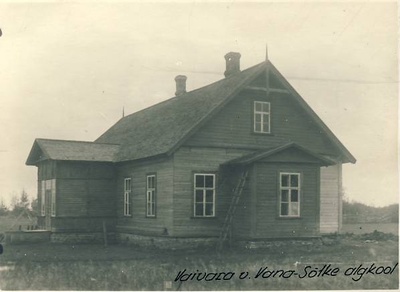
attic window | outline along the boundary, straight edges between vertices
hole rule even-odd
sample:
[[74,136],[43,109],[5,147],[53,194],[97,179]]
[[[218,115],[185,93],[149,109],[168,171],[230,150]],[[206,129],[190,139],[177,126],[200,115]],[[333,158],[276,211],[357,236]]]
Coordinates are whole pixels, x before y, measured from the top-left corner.
[[254,101],[254,132],[257,133],[270,133],[270,102]]

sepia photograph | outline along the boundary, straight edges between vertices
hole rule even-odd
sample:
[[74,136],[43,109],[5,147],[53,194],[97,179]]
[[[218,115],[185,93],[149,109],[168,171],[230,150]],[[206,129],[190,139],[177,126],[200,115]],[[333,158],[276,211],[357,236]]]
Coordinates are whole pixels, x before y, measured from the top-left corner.
[[330,290],[399,289],[399,228],[398,117],[399,109],[398,2],[394,1],[255,1],[101,1],[0,1],[0,290],[105,291]]

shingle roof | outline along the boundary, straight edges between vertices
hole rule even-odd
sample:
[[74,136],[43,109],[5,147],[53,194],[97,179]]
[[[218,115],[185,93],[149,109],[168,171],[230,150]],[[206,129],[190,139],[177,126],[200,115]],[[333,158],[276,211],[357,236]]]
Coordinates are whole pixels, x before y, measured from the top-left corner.
[[115,160],[115,155],[118,153],[119,145],[95,143],[94,142],[72,141],[45,139],[36,139],[33,146],[27,161],[26,164],[33,165],[37,162],[45,159],[62,160],[85,161],[112,162]]
[[167,100],[163,102],[125,117],[120,120],[113,126],[96,140],[97,143],[116,143],[121,145],[120,151],[117,156],[117,161],[122,161],[138,159],[152,156],[167,153],[175,149],[190,132],[201,124],[213,111],[217,111],[221,106],[237,93],[237,91],[247,84],[261,72],[265,69],[265,61],[239,73],[230,76],[207,86],[201,88]]
[[[271,62],[266,61],[216,82],[201,88],[183,94],[122,118],[94,142],[65,141],[41,139],[35,140],[43,152],[47,152],[50,159],[92,161],[109,161],[117,162],[141,159],[158,155],[171,154],[193,133],[210,119],[244,88],[267,69],[280,80],[292,96],[315,122],[342,154],[341,162],[356,162],[355,158],[351,154],[274,66]],[[32,155],[35,147],[35,143],[28,158],[27,164],[34,164]]]

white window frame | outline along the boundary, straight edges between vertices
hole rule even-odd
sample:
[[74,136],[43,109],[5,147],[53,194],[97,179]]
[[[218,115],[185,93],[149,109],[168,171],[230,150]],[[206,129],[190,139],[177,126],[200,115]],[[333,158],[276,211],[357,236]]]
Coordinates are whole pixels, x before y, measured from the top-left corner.
[[[194,176],[194,192],[193,211],[194,217],[215,217],[215,203],[216,191],[215,193],[216,185],[216,177],[214,173],[195,173]],[[199,176],[212,176],[213,178],[213,186],[211,187],[206,187],[204,184],[204,187],[200,187],[196,186],[196,177]],[[211,215],[206,215],[206,205],[210,203],[206,203],[206,191],[210,191],[211,190],[213,191],[213,195],[212,206],[213,206]],[[203,191],[203,198],[202,202],[196,202],[196,191],[201,191],[199,190]],[[202,215],[196,215],[196,205],[198,204],[202,204],[203,208],[203,210]]]
[[[156,174],[146,175],[146,216],[149,217],[156,217],[156,183],[157,185],[156,178]],[[151,178],[154,178],[154,185],[151,187],[149,183]]]
[[53,179],[50,181],[51,195],[51,216],[54,217],[56,216],[56,181],[57,180]]
[[49,198],[50,202],[50,214],[48,214],[52,217],[56,217],[56,182],[55,178],[50,180],[42,180],[41,183],[41,191],[40,189],[41,195],[41,201],[40,199],[41,211],[40,209],[41,216],[46,216],[46,192],[49,191],[51,192],[51,196]]
[[43,180],[41,182],[41,191],[40,189],[41,193],[41,216],[45,216],[45,198],[46,186],[46,182],[47,181]]
[[[124,216],[130,216],[132,215],[131,208],[131,197],[132,183],[131,178],[124,178],[124,202],[123,207],[124,205],[123,212]],[[129,186],[128,184],[129,181]]]
[[[280,172],[279,179],[279,216],[284,218],[289,217],[300,217],[301,212],[300,208],[301,202],[301,173],[295,172]],[[284,175],[288,175],[289,177],[289,185],[287,186],[282,186],[282,176]],[[291,194],[292,190],[297,190],[298,196],[297,202],[292,202],[291,198]],[[282,203],[287,203],[288,205],[288,215],[282,215]],[[286,202],[282,202],[282,190],[287,190],[288,192],[288,201]],[[297,203],[298,205],[298,210],[297,214],[290,214],[292,209],[290,205]],[[296,186],[291,186],[291,176],[297,176],[298,185]]]
[[[253,114],[254,118],[253,127],[255,133],[267,133],[265,134],[271,133],[271,117],[270,119],[271,113],[271,106],[270,102],[260,101],[254,101],[254,110]],[[269,111],[265,111],[261,110],[262,111],[257,110],[257,105],[260,105],[262,110],[263,106],[267,105]],[[264,127],[265,115],[268,120],[268,129],[265,129]],[[261,122],[256,122],[256,119],[259,115],[260,117]],[[260,130],[257,130],[257,125],[260,124]]]

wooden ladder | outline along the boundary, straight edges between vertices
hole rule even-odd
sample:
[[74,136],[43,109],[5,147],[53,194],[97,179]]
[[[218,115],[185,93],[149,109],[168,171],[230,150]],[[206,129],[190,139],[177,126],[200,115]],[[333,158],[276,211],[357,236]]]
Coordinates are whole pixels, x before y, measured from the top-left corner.
[[248,174],[248,170],[245,170],[242,174],[234,190],[230,205],[224,221],[218,241],[217,246],[217,252],[221,251],[224,244],[229,234],[230,235],[231,235],[232,229],[232,225],[235,212],[245,185],[247,180]]

